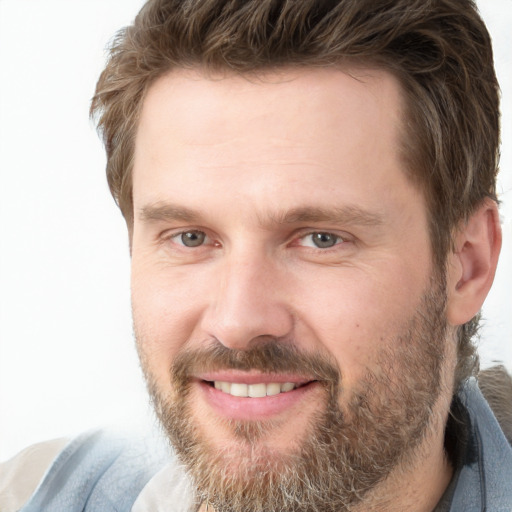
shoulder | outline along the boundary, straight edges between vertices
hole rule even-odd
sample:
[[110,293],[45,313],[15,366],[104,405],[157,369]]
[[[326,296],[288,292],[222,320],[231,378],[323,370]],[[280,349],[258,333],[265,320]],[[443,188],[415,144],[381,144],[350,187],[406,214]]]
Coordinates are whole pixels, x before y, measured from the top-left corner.
[[478,385],[484,397],[488,403],[500,425],[509,443],[512,444],[512,378],[503,365],[499,365],[481,371],[478,376]]
[[52,462],[67,444],[69,440],[65,438],[61,438],[32,445],[22,451],[14,457],[6,462],[0,463],[0,510],[3,512],[13,512],[20,509],[28,500],[33,493]]
[[[174,476],[176,492],[185,492],[186,486],[177,485],[185,478],[170,449],[166,440],[155,434],[130,434],[102,430],[84,433],[65,445],[60,444],[53,454],[54,458],[41,480],[40,475],[14,506],[5,507],[5,511],[18,510],[21,505],[23,512],[41,512],[55,510],[98,512],[118,511],[129,512],[146,485],[164,468]],[[22,475],[30,463],[30,458],[25,457],[19,464],[18,475]]]
[[[459,468],[451,510],[463,510],[469,512],[485,510],[499,511],[512,510],[512,489],[509,482],[512,477],[512,449],[509,441],[497,419],[495,412],[501,413],[511,405],[502,403],[501,398],[496,402],[497,390],[504,391],[497,379],[508,375],[500,370],[494,370],[479,376],[479,386],[473,377],[467,381],[458,393],[458,402],[465,414],[457,417],[464,427],[465,435],[464,449],[461,459],[462,464]],[[494,403],[495,411],[492,411],[488,400]],[[485,388],[486,397],[480,388]],[[509,400],[504,393],[505,401]]]

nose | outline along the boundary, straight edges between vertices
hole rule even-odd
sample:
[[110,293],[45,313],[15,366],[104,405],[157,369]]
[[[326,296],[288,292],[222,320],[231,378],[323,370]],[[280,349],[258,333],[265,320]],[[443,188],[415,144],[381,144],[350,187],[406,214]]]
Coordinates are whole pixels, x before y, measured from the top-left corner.
[[202,329],[208,336],[213,337],[229,349],[247,350],[260,340],[287,336],[291,333],[293,326],[293,317],[286,296],[286,280],[278,265],[268,257],[261,257],[245,252],[245,254],[235,254],[223,261],[214,281],[215,283],[210,302],[202,318]]

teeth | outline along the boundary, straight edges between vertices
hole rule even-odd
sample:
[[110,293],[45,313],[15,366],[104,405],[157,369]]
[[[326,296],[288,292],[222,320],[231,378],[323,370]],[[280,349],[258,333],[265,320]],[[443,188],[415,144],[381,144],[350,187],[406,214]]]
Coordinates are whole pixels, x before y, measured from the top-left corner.
[[236,397],[246,397],[261,398],[267,396],[272,396],[291,391],[296,387],[294,383],[289,382],[285,383],[271,383],[267,384],[263,383],[252,384],[248,385],[243,383],[233,383],[221,381],[214,381],[214,387],[218,390]]
[[232,396],[241,397],[247,397],[248,395],[248,386],[247,384],[239,383],[232,383],[231,385],[231,389],[230,393]]
[[281,385],[278,383],[269,383],[271,384],[267,384],[267,396],[273,396],[281,393]]
[[260,384],[252,384],[248,386],[248,395],[249,397],[258,398],[265,397],[266,395],[266,388],[267,388],[266,384],[262,383]]

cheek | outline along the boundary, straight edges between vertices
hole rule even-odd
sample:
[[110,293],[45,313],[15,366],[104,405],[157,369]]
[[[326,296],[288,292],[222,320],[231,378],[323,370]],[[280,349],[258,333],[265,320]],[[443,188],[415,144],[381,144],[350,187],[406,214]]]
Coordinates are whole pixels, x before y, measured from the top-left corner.
[[179,280],[174,272],[171,279],[170,273],[154,271],[149,267],[139,266],[135,260],[132,268],[131,289],[133,322],[139,350],[142,354],[154,373],[164,372],[168,375],[169,368],[175,355],[191,338],[198,322],[200,311],[196,286],[188,278]]
[[[345,383],[349,387],[360,379],[367,370],[375,367],[378,355],[382,348],[390,348],[396,337],[402,331],[415,312],[415,307],[420,301],[423,283],[412,276],[408,279],[402,278],[398,280],[391,278],[392,272],[380,278],[361,272],[354,272],[350,276],[348,271],[340,280],[324,280],[324,286],[315,286],[315,289],[305,286],[297,293],[302,298],[299,307],[302,312],[302,321],[304,337],[316,339],[320,349],[328,352],[337,362]],[[322,283],[321,276],[317,275],[316,285]]]

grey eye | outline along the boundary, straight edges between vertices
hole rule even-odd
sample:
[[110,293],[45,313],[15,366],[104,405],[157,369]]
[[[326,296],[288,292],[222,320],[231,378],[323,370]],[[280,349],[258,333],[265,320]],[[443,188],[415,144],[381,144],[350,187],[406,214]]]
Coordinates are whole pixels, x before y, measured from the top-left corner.
[[321,248],[328,248],[332,247],[338,243],[339,237],[330,233],[322,232],[319,232],[310,234],[312,242],[316,247]]
[[206,238],[206,234],[201,231],[189,231],[180,234],[180,239],[183,245],[187,247],[196,247],[201,246],[204,242]]

